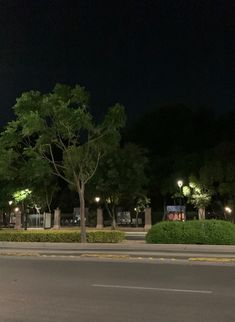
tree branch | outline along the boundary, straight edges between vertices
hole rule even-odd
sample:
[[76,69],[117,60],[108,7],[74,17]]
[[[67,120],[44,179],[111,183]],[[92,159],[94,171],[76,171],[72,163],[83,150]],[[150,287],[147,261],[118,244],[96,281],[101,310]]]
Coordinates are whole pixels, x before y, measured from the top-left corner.
[[85,180],[84,181],[85,184],[93,177],[97,169],[99,164],[100,158],[101,153],[99,152],[98,151],[97,161],[96,159],[96,164],[93,171],[92,172],[90,176],[87,176],[89,177]]

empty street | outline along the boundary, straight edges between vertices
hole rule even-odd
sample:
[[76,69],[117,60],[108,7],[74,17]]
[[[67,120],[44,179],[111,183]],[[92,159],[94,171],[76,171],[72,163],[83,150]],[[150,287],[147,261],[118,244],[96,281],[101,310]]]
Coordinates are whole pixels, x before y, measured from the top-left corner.
[[189,322],[230,322],[234,321],[235,311],[234,305],[235,301],[234,283],[235,277],[235,265],[184,263],[177,264],[171,263],[126,261],[89,259],[74,259],[54,257],[53,258],[41,257],[36,258],[31,257],[0,256],[0,282],[1,288],[0,309],[0,322],[10,321],[25,322],[44,321],[71,322],[75,321],[88,322],[131,322],[144,321],[151,322],[155,321],[164,322]]

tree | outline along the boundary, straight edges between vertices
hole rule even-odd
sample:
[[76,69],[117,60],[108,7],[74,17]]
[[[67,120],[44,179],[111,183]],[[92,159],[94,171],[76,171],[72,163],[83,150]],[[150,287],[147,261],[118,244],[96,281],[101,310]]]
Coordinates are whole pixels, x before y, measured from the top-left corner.
[[8,145],[8,151],[14,150],[19,144],[23,149],[22,157],[32,160],[40,160],[50,165],[50,170],[52,174],[64,180],[79,194],[81,223],[81,242],[86,242],[85,209],[85,186],[94,175],[101,159],[110,148],[115,146],[120,138],[119,129],[123,127],[125,122],[125,117],[124,108],[118,104],[110,108],[101,124],[96,125],[88,108],[89,100],[88,92],[82,87],[77,84],[74,88],[64,85],[57,84],[52,92],[53,93],[43,94],[37,91],[32,91],[24,93],[18,98],[14,108],[16,116],[16,120],[9,123],[3,136],[10,136],[14,138],[14,146]]
[[151,202],[153,206],[158,207],[162,205],[162,201],[167,202],[174,192],[173,184],[177,177],[189,177],[192,173],[197,176],[200,168],[203,164],[203,158],[205,151],[215,145],[221,136],[217,128],[217,119],[213,110],[205,108],[189,108],[183,105],[176,105],[174,106],[156,106],[141,116],[137,122],[133,123],[126,133],[125,140],[145,147],[149,149],[150,168],[150,181],[148,194],[151,198]]
[[235,198],[235,166],[234,162],[235,154],[235,144],[230,142],[224,142],[207,152],[204,163],[200,170],[200,177],[203,183],[204,184],[209,187],[210,190],[212,190],[216,198],[225,202],[232,202]]
[[123,147],[118,147],[105,156],[101,162],[93,181],[91,183],[93,187],[93,191],[101,197],[109,214],[112,219],[112,228],[116,229],[116,207],[122,203],[134,204],[136,198],[146,193],[145,192],[145,188],[148,182],[146,174],[146,169],[148,162],[146,155],[146,151],[134,144],[129,143]]
[[27,211],[25,215],[25,203],[26,199],[28,199],[32,192],[28,189],[23,189],[25,190],[20,190],[13,193],[13,198],[16,203],[20,203],[21,205],[21,213],[24,214],[25,218],[24,222],[25,228],[26,231],[27,229]]
[[135,219],[136,223],[136,227],[138,227],[138,220],[139,214],[143,212],[147,206],[148,208],[150,204],[150,199],[145,195],[141,195],[137,197],[136,201],[136,205],[134,209],[135,211],[136,217]]
[[205,207],[210,203],[211,199],[211,191],[201,184],[194,178],[190,178],[189,186],[183,186],[183,195],[188,198],[188,202],[192,204],[196,208],[198,209],[198,216],[199,220],[204,219],[205,219]]
[[37,154],[33,157],[26,158],[20,170],[20,181],[24,183],[32,191],[31,198],[32,205],[37,206],[46,211],[52,212],[51,205],[53,198],[55,194],[59,189],[58,178],[54,176],[51,172],[50,165],[46,161],[41,159]]
[[20,191],[26,188],[32,191],[31,197],[41,208],[48,209],[51,213],[51,207],[50,207],[54,193],[58,190],[58,186],[54,176],[51,173],[49,164],[45,161],[35,154],[33,158],[26,154],[24,142],[16,132],[12,129],[13,121],[2,134],[0,138],[0,174],[4,187],[4,194],[0,200],[4,199],[5,195],[8,201],[14,190],[15,191]]

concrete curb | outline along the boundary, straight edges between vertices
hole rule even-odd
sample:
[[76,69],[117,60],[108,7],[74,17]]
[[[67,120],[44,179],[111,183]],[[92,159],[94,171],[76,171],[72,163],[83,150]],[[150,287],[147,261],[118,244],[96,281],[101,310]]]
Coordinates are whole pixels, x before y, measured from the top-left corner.
[[185,260],[193,262],[200,261],[227,263],[235,263],[235,246],[213,245],[203,245],[161,244],[146,244],[142,241],[126,241],[119,244],[91,244],[69,243],[31,243],[23,242],[19,243],[15,242],[0,242],[0,256],[35,256],[60,257],[83,258],[93,258],[132,259],[179,260]]
[[84,243],[86,244],[78,243],[59,243],[37,242],[10,242],[0,241],[0,249],[38,249],[36,248],[45,249],[65,249],[70,250],[77,249],[75,250],[88,249],[121,249],[125,250],[132,249],[136,250],[155,251],[182,251],[205,252],[216,252],[235,253],[235,245],[205,245],[183,244],[146,244],[145,241],[130,240],[126,240],[121,243]]

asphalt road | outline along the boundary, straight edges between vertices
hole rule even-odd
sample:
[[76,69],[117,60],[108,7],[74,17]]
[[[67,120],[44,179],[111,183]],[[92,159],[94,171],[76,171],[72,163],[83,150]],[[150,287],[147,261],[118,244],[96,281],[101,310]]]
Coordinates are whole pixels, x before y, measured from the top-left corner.
[[165,322],[233,322],[235,318],[235,267],[224,265],[175,264],[122,261],[82,260],[76,259],[7,257],[1,256],[0,261],[0,322],[7,322],[15,321],[20,322],[50,321],[60,322],[138,322],[143,321],[150,322],[154,321]]

